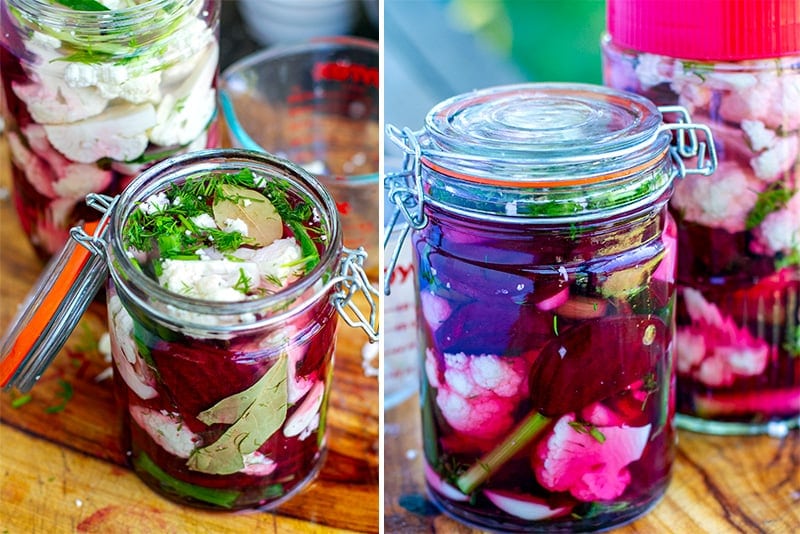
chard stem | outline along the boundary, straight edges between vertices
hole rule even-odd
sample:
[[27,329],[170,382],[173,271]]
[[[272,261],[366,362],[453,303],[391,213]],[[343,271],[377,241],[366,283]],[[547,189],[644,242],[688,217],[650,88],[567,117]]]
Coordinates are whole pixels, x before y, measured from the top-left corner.
[[483,456],[456,480],[456,484],[463,493],[470,494],[524,447],[550,423],[551,419],[537,412],[532,412],[500,444],[491,451]]

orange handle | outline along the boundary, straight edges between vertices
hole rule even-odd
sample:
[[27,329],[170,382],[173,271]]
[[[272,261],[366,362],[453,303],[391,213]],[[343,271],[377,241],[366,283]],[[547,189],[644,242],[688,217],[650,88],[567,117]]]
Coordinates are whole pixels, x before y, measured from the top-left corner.
[[[34,313],[30,320],[17,337],[10,351],[0,363],[0,385],[4,388],[21,364],[54,316],[59,306],[66,297],[91,256],[91,252],[83,246],[76,246],[74,250],[63,269]],[[85,224],[84,229],[87,234],[94,234],[99,222],[90,222]]]

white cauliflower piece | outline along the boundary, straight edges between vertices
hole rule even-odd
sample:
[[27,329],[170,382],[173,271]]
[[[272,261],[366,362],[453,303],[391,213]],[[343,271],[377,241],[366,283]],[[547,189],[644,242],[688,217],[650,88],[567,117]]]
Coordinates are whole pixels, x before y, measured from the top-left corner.
[[150,196],[144,201],[139,204],[139,210],[148,215],[156,214],[163,211],[170,206],[170,202],[165,192],[163,191]]
[[115,369],[126,384],[138,397],[145,400],[157,397],[158,393],[155,388],[156,380],[151,370],[138,354],[138,350],[133,339],[133,320],[123,305],[119,297],[115,295],[108,301],[109,331],[112,347],[112,354],[115,364]]
[[162,262],[162,272],[158,279],[160,285],[165,288],[176,293],[205,300],[228,302],[245,300],[246,295],[235,286],[242,284],[242,277],[247,278],[247,287],[257,287],[260,278],[258,266],[252,262],[243,262],[223,260],[196,261],[192,260],[177,260],[167,259]]
[[201,63],[204,59],[203,53],[204,49],[217,46],[215,37],[212,31],[201,18],[187,18],[183,26],[173,33],[167,45],[165,56],[178,59],[167,68],[163,70],[162,81],[167,91],[171,90],[200,68]]
[[785,132],[792,132],[800,129],[800,108],[797,104],[800,100],[800,76],[795,69],[786,69],[776,75],[773,63],[760,75],[765,85],[769,85],[774,89],[768,103],[768,108],[765,120],[766,125],[774,129],[780,129]]
[[324,396],[325,386],[323,381],[317,381],[306,396],[302,403],[298,406],[284,424],[283,433],[285,437],[293,437],[297,436],[301,441],[305,439],[319,427],[320,410]]
[[56,194],[53,188],[54,179],[45,161],[37,156],[25,146],[19,135],[15,132],[9,132],[8,137],[8,143],[13,163],[17,168],[22,169],[28,182],[41,194],[49,198],[56,198]]
[[238,218],[228,218],[224,220],[224,225],[222,229],[225,233],[240,232],[244,237],[248,236],[248,227],[246,222]]
[[110,63],[85,64],[81,63],[70,63],[65,67],[64,78],[70,87],[77,88],[96,87],[102,97],[110,100],[120,98],[135,104],[139,104],[148,102],[157,103],[161,98],[160,86],[161,82],[161,71],[150,72],[144,71],[140,68]]
[[111,171],[104,170],[93,164],[75,163],[69,160],[53,148],[48,139],[44,127],[35,123],[31,123],[22,129],[30,146],[36,154],[45,160],[50,167],[51,175],[53,179],[52,186],[53,193],[58,197],[79,200],[83,200],[88,193],[99,192],[107,188],[113,179],[113,175]]
[[195,224],[197,227],[202,228],[216,229],[217,227],[216,223],[213,217],[206,213],[202,213],[202,214],[191,217],[191,222]]
[[758,195],[764,188],[766,184],[750,176],[750,173],[739,167],[737,163],[732,161],[725,161],[720,164],[716,172],[711,176],[690,175],[676,182],[675,193],[672,200],[673,207],[681,211],[686,220],[716,228],[721,228],[733,233],[746,230],[746,217],[757,202]]
[[661,83],[668,82],[672,79],[672,69],[671,61],[666,59],[659,55],[649,54],[645,53],[638,56],[638,61],[635,68],[636,75],[643,89],[648,89]]
[[100,95],[96,89],[90,88],[71,88],[59,77],[41,73],[36,76],[36,81],[23,84],[12,80],[11,87],[13,91],[26,105],[31,115],[36,122],[46,124],[63,124],[81,120],[101,114],[108,104],[108,100]]
[[157,444],[166,451],[174,456],[181,458],[188,458],[197,446],[201,444],[201,438],[190,430],[184,423],[180,415],[163,410],[159,411],[132,404],[128,409],[134,420],[153,440]]
[[264,477],[270,475],[277,467],[277,463],[257,450],[242,456],[244,467],[238,472],[253,476]]
[[254,250],[247,248],[240,248],[234,252],[233,256],[255,263],[262,277],[280,280],[283,285],[288,279],[299,271],[303,267],[296,264],[302,258],[302,250],[293,237],[276,240],[268,246]]
[[763,152],[750,160],[751,167],[758,178],[768,183],[772,183],[783,177],[787,171],[791,170],[797,163],[798,154],[800,146],[797,134],[779,138],[775,142],[773,146]]
[[148,134],[153,143],[164,146],[185,145],[201,135],[216,111],[216,93],[212,84],[217,72],[218,46],[214,41],[206,50],[202,56],[199,67],[175,90],[165,94],[157,109],[157,121]]
[[772,255],[779,253],[790,255],[795,251],[800,251],[800,192],[797,192],[782,209],[767,214],[763,221],[752,231],[756,241],[753,247],[757,253]]
[[740,125],[750,146],[755,153],[773,147],[777,139],[775,131],[767,128],[762,121],[756,120],[743,120]]
[[45,125],[45,130],[52,145],[63,154],[74,161],[85,163],[91,163],[105,157],[122,161],[134,159],[142,155],[148,143],[146,131],[156,124],[156,114],[152,104],[134,105],[124,105],[116,106],[99,115],[73,124],[55,125]]

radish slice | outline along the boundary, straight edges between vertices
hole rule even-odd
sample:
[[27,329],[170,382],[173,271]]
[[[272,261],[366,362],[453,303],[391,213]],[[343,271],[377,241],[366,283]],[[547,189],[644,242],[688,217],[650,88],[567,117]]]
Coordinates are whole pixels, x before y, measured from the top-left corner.
[[516,517],[526,520],[540,520],[559,516],[568,513],[572,508],[572,506],[564,506],[556,508],[551,508],[545,500],[526,494],[520,494],[503,490],[483,490],[484,495],[496,506],[503,511]]
[[426,462],[424,469],[427,482],[436,492],[449,499],[455,501],[464,502],[469,500],[469,496],[461,492],[453,486],[441,479],[441,478]]
[[567,286],[556,293],[539,301],[535,304],[537,308],[544,311],[548,311],[557,308],[567,302],[569,298],[569,287]]

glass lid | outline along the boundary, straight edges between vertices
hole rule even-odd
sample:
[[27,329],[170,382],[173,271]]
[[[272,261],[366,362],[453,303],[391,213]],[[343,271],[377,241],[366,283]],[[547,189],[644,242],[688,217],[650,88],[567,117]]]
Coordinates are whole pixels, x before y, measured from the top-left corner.
[[537,181],[549,182],[553,179],[566,182],[579,176],[610,176],[664,155],[670,142],[670,135],[662,129],[663,115],[652,102],[640,96],[599,86],[582,84],[546,84],[532,83],[496,87],[456,96],[435,106],[427,115],[425,132],[421,141],[423,163],[449,175],[471,181],[509,185],[535,186]]

